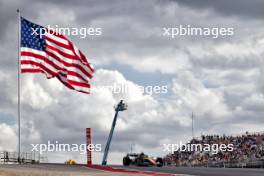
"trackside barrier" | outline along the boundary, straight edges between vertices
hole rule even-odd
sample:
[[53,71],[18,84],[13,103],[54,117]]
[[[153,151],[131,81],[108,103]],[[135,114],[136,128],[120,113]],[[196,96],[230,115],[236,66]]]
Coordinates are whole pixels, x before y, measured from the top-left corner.
[[[21,163],[25,164],[29,163],[33,164],[37,164],[41,162],[46,162],[48,161],[46,157],[42,157],[39,153],[31,152],[22,152],[21,155]],[[0,162],[1,164],[18,163],[18,152],[14,152],[0,151]]]

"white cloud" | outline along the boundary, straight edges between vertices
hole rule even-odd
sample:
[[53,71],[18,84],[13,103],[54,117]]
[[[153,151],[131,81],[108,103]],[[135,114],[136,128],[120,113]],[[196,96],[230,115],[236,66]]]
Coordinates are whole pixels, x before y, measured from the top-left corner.
[[17,137],[16,133],[14,129],[15,128],[4,123],[0,123],[0,132],[1,130],[0,137],[0,151],[4,151],[2,150],[9,151],[15,151],[17,148]]
[[173,87],[172,89],[175,95],[175,99],[178,100],[177,105],[179,101],[181,102],[179,106],[181,106],[181,108],[192,110],[199,114],[208,114],[209,117],[214,118],[223,118],[229,114],[229,110],[224,101],[224,96],[223,98],[222,92],[207,88],[204,85],[200,80],[196,78],[189,72],[185,72],[181,74],[179,74],[177,79],[174,79],[173,83]]
[[264,95],[259,93],[260,94],[255,94],[257,93],[253,94],[249,97],[247,97],[243,100],[242,105],[246,110],[248,110],[256,112],[258,111],[263,112],[264,100]]
[[[54,103],[57,103],[57,100],[51,96],[48,92],[48,90],[45,90],[38,82],[34,81],[34,77],[31,76],[33,75],[27,75],[23,80],[23,82],[21,92],[21,101],[23,104],[31,106],[34,109],[44,109],[51,105],[54,105]],[[56,86],[51,84],[50,88],[53,89],[55,88],[53,87],[59,88]]]

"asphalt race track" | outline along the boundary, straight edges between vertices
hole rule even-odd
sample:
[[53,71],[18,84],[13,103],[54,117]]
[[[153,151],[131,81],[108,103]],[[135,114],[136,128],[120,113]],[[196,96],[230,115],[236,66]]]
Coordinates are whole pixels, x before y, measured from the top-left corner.
[[121,166],[113,166],[116,167],[127,169],[132,169],[148,171],[159,172],[165,173],[182,174],[190,175],[205,176],[264,176],[264,171],[263,167],[262,169],[240,168],[215,168],[195,167],[166,167],[168,166],[162,167],[141,167],[131,166],[127,167]]
[[[16,164],[0,164],[0,176],[134,176],[135,174],[126,173],[118,172],[105,171],[98,169],[89,168],[83,165],[75,165],[55,164],[33,164],[35,165],[28,164],[24,164],[20,165]],[[144,176],[144,174],[140,174],[140,176]]]
[[148,175],[161,175],[162,172],[164,175],[168,175],[174,174],[178,176],[184,175],[189,176],[191,175],[196,176],[264,176],[264,169],[234,168],[215,168],[193,167],[150,167],[139,167],[131,166],[127,167],[119,166],[111,166],[113,169],[104,170],[99,167],[104,168],[103,166],[99,166],[98,165],[99,169],[88,168],[83,165],[70,166],[62,164],[51,164],[29,165],[19,165],[13,164],[15,165],[0,165],[0,175],[9,176],[8,174],[4,174],[5,172],[10,173],[10,176],[14,173],[18,174],[19,172],[24,176],[28,174],[24,173],[31,173],[28,175],[36,176],[52,175],[61,176],[73,176],[71,175],[80,176],[126,176],[141,175],[145,175],[145,174],[141,174],[117,172],[111,172],[115,169],[121,169],[133,171],[137,170],[144,171],[149,171],[156,174],[146,174]]

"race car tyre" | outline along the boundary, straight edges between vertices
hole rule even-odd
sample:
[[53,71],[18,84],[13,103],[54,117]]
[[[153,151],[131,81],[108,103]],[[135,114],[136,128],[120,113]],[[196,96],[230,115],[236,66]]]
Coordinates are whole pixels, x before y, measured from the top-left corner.
[[156,159],[157,165],[157,167],[162,167],[164,163],[162,158],[158,158]]
[[131,163],[131,159],[130,158],[126,156],[126,157],[123,158],[123,165],[125,166],[129,166]]

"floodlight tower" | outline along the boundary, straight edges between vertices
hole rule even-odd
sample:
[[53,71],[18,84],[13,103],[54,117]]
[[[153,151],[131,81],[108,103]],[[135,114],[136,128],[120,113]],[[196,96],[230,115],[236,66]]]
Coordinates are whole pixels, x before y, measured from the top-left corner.
[[109,135],[106,145],[103,158],[102,163],[102,165],[106,165],[107,163],[107,159],[110,146],[112,138],[116,123],[119,111],[123,111],[127,110],[127,105],[122,101],[124,100],[120,100],[120,101],[117,106],[113,107],[115,108],[115,115],[113,120],[111,129]]

